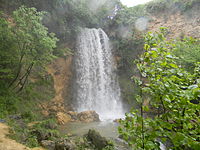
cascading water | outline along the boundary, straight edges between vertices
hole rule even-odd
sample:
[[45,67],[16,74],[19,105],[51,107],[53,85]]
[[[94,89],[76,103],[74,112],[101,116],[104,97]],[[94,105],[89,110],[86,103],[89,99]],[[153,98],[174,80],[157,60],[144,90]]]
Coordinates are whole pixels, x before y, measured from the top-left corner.
[[122,104],[120,96],[120,90],[116,74],[115,72],[116,70],[109,42],[109,39],[106,34],[102,29],[88,29],[86,28],[81,31],[78,37],[77,42],[77,50],[75,54],[75,66],[76,72],[75,87],[75,91],[74,96],[76,104],[75,106],[78,112],[89,110],[94,110],[100,115],[100,119],[103,120],[120,118],[124,116]]

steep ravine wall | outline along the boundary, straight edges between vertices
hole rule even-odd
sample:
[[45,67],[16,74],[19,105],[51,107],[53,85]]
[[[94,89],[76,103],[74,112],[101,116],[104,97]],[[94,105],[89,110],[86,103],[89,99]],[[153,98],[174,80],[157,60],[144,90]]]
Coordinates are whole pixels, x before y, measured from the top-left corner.
[[47,102],[41,105],[41,106],[43,110],[43,115],[48,116],[52,115],[56,116],[59,123],[62,124],[66,121],[68,120],[67,116],[65,115],[67,111],[69,111],[72,109],[70,105],[70,101],[71,91],[70,92],[71,88],[72,70],[72,61],[73,57],[71,56],[66,57],[68,58],[58,58],[48,66],[48,73],[52,76],[54,81],[55,97],[49,102]]
[[194,5],[192,8],[184,12],[180,11],[170,12],[172,10],[164,11],[166,12],[161,12],[156,15],[152,15],[148,27],[148,31],[158,31],[160,27],[167,27],[169,30],[168,38],[178,38],[184,36],[191,36],[195,38],[200,38],[200,5]]
[[[144,32],[151,31],[158,31],[160,27],[167,27],[169,30],[168,38],[177,38],[181,37],[185,35],[190,36],[197,38],[200,38],[200,11],[199,6],[194,6],[194,7],[190,9],[185,12],[177,11],[173,12],[160,12],[160,14],[150,16],[150,20],[148,26],[148,30]],[[43,107],[45,108],[43,113],[46,115],[50,115],[48,114],[54,112],[58,115],[62,116],[61,112],[62,113],[66,113],[68,111],[72,110],[71,105],[71,92],[73,77],[72,69],[73,63],[73,57],[71,56],[65,59],[63,58],[59,58],[49,66],[48,72],[53,76],[54,80],[54,87],[56,92],[56,96],[55,97],[49,104],[45,104]],[[120,58],[115,58],[116,62]]]

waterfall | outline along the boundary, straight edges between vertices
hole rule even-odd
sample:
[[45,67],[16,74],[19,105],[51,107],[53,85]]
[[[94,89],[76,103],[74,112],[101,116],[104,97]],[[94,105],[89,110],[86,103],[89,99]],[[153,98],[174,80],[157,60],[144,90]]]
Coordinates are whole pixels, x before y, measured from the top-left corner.
[[89,29],[85,28],[87,29],[82,29],[77,39],[77,50],[75,54],[75,67],[76,73],[74,98],[76,103],[75,106],[78,112],[89,110],[95,110],[100,116],[100,120],[114,119],[119,118],[124,116],[123,110],[120,93],[120,89],[116,74],[116,69],[114,63],[114,59],[112,54],[108,36],[106,34],[102,29]]

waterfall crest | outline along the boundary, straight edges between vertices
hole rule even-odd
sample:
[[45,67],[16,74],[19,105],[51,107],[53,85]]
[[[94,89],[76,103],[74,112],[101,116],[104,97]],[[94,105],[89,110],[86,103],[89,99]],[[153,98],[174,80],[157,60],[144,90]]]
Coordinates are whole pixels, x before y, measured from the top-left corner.
[[121,100],[120,89],[119,85],[115,71],[116,71],[110,45],[109,43],[109,39],[105,32],[101,29],[90,29],[86,28],[82,29],[77,39],[77,50],[75,54],[75,68],[76,72],[75,87],[74,97],[76,102],[75,107],[78,112],[89,110],[95,110],[100,116],[100,120],[114,119],[119,118],[124,116],[122,104]]

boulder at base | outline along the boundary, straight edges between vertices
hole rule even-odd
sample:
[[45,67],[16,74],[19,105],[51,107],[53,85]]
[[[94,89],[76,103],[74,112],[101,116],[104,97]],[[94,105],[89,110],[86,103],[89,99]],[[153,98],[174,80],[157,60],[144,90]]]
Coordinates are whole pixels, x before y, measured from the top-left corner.
[[48,140],[44,140],[42,141],[41,142],[41,146],[49,150],[55,150],[55,142]]
[[98,150],[102,150],[104,148],[108,146],[112,146],[112,144],[110,144],[106,138],[101,136],[100,133],[94,130],[91,130],[91,128],[86,136],[88,140],[92,142],[92,143]]
[[85,122],[91,122],[100,121],[99,116],[95,111],[86,111],[78,113],[78,115],[77,116],[80,121]]
[[71,120],[72,122],[77,121],[78,121],[78,116],[77,118],[78,112],[68,111],[67,114],[71,116]]
[[71,116],[62,112],[58,112],[56,115],[56,116],[58,123],[62,125],[67,123],[71,121]]
[[76,148],[75,142],[74,144],[71,140],[67,139],[61,139],[61,140],[56,142],[55,146],[55,150],[77,150],[77,146]]

